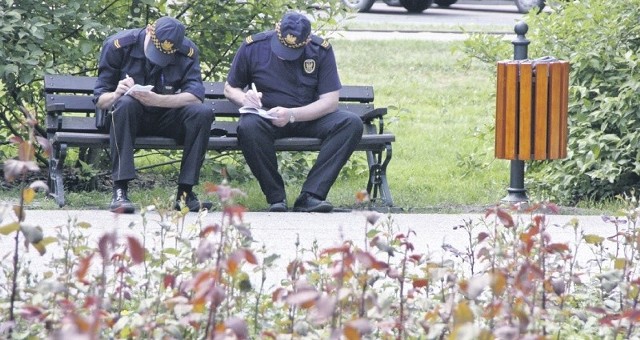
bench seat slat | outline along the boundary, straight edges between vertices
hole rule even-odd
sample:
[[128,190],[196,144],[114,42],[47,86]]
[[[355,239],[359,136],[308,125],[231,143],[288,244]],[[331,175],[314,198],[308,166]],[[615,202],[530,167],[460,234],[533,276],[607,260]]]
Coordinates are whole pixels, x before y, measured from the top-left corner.
[[[64,143],[82,147],[103,147],[109,144],[109,135],[102,133],[62,132],[57,132],[51,141],[55,144],[62,144]],[[276,140],[275,144],[277,151],[319,151],[321,146],[321,140],[317,138],[285,138]],[[136,148],[143,149],[182,149],[181,145],[171,138],[155,136],[145,136],[143,137],[137,137],[135,143]],[[395,136],[391,134],[365,134],[358,145],[357,150],[361,151],[368,150],[376,150],[384,148],[385,144],[391,143],[395,141]],[[209,150],[227,150],[231,149],[235,150],[239,149],[238,142],[236,137],[209,137]]]

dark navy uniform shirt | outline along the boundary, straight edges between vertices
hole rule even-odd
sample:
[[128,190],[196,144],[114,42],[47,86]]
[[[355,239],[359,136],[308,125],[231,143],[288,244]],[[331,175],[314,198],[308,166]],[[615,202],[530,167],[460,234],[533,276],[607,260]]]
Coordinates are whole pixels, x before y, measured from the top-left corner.
[[[144,54],[144,41],[146,34],[145,29],[130,29],[115,34],[106,39],[103,46],[99,63],[98,78],[94,90],[95,100],[104,93],[115,91],[119,81],[128,75],[133,78],[136,84],[147,85],[154,85],[153,91],[160,94],[171,94],[187,92],[192,94],[203,101],[205,91],[201,76],[201,72],[197,48],[193,42],[185,37],[182,46],[176,53],[174,61],[162,68],[151,63]],[[151,44],[148,48],[154,48]]]
[[271,51],[270,40],[275,31],[267,31],[252,36],[246,39],[235,56],[228,74],[227,81],[232,87],[243,88],[254,82],[258,91],[263,93],[262,103],[265,108],[272,108],[277,106],[290,107],[297,107],[309,104],[317,100],[320,95],[341,89],[334,53],[327,41],[317,36],[312,36],[312,41],[305,46],[303,54],[299,59],[291,61],[282,60]]

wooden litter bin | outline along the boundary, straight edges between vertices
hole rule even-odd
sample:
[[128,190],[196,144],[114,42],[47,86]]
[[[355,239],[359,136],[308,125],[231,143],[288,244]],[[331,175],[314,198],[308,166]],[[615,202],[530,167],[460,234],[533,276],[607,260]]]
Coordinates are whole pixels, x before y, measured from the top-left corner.
[[495,157],[500,159],[519,160],[545,160],[565,158],[567,154],[568,125],[568,87],[569,65],[568,61],[561,61],[511,60],[498,62],[497,67],[496,119],[495,138]]

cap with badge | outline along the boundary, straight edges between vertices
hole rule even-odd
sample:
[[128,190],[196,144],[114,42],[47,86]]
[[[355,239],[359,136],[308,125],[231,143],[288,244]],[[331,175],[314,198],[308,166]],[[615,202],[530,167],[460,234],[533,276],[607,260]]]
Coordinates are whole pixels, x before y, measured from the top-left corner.
[[179,21],[170,17],[162,17],[155,21],[150,27],[149,33],[150,35],[150,43],[145,50],[145,54],[150,61],[158,66],[165,67],[174,60],[176,52],[181,48],[185,34],[185,26]]
[[286,60],[294,60],[299,58],[302,54],[305,47],[311,39],[311,24],[308,18],[302,14],[295,12],[286,12],[283,16],[279,23],[276,24],[276,32],[271,40],[271,50],[279,57]]

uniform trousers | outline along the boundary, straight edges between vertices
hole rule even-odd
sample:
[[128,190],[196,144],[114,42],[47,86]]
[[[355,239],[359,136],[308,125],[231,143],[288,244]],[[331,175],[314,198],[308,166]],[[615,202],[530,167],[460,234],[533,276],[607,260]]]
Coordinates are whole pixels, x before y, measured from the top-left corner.
[[183,151],[178,184],[194,185],[198,183],[200,171],[207,148],[211,125],[214,119],[214,114],[211,106],[203,103],[192,104],[179,108],[170,109],[144,106],[137,100],[130,96],[122,96],[113,106],[109,121],[111,158],[112,164],[112,177],[113,181],[130,180],[136,177],[134,162],[134,143],[136,136],[160,136],[173,138],[179,143],[183,145]]
[[355,114],[347,111],[339,110],[312,121],[290,123],[282,127],[277,127],[268,120],[254,114],[246,114],[241,117],[237,131],[239,144],[245,159],[252,172],[257,179],[264,194],[269,204],[280,202],[286,198],[286,194],[283,180],[278,170],[277,158],[274,143],[276,139],[291,137],[307,137],[318,138],[322,140],[322,145],[315,163],[310,170],[301,190],[315,195],[324,200],[342,168],[352,154],[362,137],[363,129],[362,120]]

